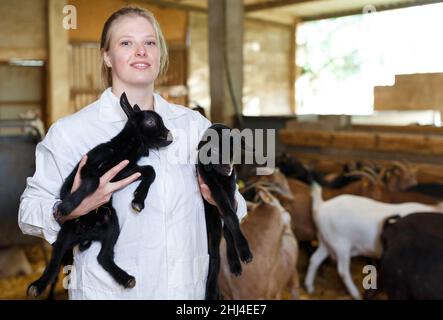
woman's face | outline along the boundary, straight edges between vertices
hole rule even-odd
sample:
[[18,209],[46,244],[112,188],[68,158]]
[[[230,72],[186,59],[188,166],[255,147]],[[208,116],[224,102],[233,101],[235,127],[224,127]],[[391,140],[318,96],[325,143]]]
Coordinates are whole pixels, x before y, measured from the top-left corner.
[[154,28],[146,18],[137,16],[128,16],[120,18],[111,28],[110,45],[108,51],[104,53],[104,58],[107,65],[112,67],[112,76],[113,86],[134,86],[141,87],[152,86],[159,73],[160,59],[160,52]]

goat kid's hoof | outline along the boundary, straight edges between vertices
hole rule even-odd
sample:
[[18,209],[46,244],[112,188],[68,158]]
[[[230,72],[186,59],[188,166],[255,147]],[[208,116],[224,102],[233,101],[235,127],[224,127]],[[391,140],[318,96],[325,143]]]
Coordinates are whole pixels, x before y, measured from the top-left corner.
[[242,258],[242,261],[247,264],[251,262],[252,262],[253,258],[253,257],[252,253],[249,253],[249,254]]
[[240,255],[241,257],[242,262],[246,263],[247,264],[251,262],[252,262],[253,258],[253,257],[252,253],[248,250],[245,252],[244,252]]
[[134,201],[132,203],[132,207],[135,211],[139,213],[140,212],[143,210],[144,206],[144,205]]
[[240,265],[231,265],[230,268],[230,272],[236,276],[240,276],[242,273],[242,269]]
[[39,289],[38,289],[36,285],[30,285],[27,290],[27,295],[36,298],[34,297],[38,297],[41,293]]
[[131,276],[129,280],[126,282],[125,287],[126,288],[134,288],[136,284],[136,280],[135,278]]

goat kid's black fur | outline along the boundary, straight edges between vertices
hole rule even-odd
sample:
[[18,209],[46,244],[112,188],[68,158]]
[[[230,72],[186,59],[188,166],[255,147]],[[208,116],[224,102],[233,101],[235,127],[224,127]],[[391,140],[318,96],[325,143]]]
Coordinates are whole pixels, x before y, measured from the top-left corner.
[[[220,295],[218,285],[218,276],[220,268],[220,254],[219,250],[222,233],[225,238],[226,242],[227,257],[230,270],[234,275],[240,275],[242,271],[241,261],[248,263],[252,261],[253,257],[249,247],[247,239],[243,235],[235,208],[236,204],[235,196],[236,184],[236,173],[232,161],[234,156],[234,152],[238,150],[238,146],[234,145],[234,138],[229,127],[221,124],[213,124],[205,133],[198,147],[199,153],[197,168],[199,174],[210,190],[216,206],[210,204],[204,199],[206,221],[208,240],[208,250],[210,259],[205,299],[210,300],[220,299]],[[226,138],[229,139],[230,148],[229,163],[223,163],[223,158],[222,149],[223,141],[227,142]],[[213,151],[218,157],[217,163],[212,163],[204,164],[201,160],[202,153],[210,156]],[[251,147],[247,146],[243,139],[237,139],[240,143],[241,150],[252,151]],[[218,141],[211,141],[209,137],[211,131],[216,133],[219,138]],[[222,227],[222,219],[224,223]]]
[[[80,171],[81,183],[78,189],[71,193],[73,183],[79,164],[73,170],[63,184],[60,193],[61,202],[57,210],[64,216],[68,216],[84,199],[98,188],[100,179],[102,175],[125,159],[129,160],[129,164],[110,181],[117,181],[128,177],[137,172],[142,173],[138,180],[142,180],[135,191],[132,206],[135,211],[140,212],[144,207],[144,202],[150,187],[155,178],[155,171],[151,165],[138,166],[137,162],[141,157],[149,155],[149,149],[169,146],[172,141],[169,136],[170,132],[165,126],[160,116],[154,111],[142,111],[137,105],[131,106],[124,92],[120,100],[120,105],[129,119],[120,133],[108,142],[100,144],[88,152],[87,161]],[[60,266],[72,253],[72,248],[78,244],[80,252],[90,247],[92,241],[101,241],[101,249],[97,258],[102,267],[121,285],[126,288],[135,287],[136,279],[116,265],[114,261],[114,248],[120,232],[117,214],[113,207],[111,198],[109,202],[95,210],[76,219],[66,221],[62,226],[53,247],[51,259],[41,277],[28,287],[28,295],[37,296],[43,292],[49,283],[56,281]]]

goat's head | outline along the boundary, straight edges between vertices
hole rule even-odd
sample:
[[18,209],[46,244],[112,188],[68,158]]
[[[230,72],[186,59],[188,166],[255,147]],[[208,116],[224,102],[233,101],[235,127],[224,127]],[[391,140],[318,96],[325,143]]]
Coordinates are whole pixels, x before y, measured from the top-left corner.
[[233,130],[222,124],[214,124],[206,130],[198,146],[200,162],[206,165],[211,164],[215,171],[220,174],[226,176],[230,176],[233,170],[234,160],[238,160],[242,150],[251,152],[255,152],[253,148],[247,144],[243,136],[241,136],[238,130]]
[[417,169],[413,168],[406,162],[394,161],[392,165],[386,167],[381,170],[380,175],[381,178],[390,191],[395,192],[404,190],[412,186],[417,184]]
[[128,119],[127,126],[133,127],[140,134],[144,144],[149,148],[156,148],[165,147],[172,143],[172,136],[170,132],[166,127],[160,115],[154,111],[148,110],[141,110],[136,103],[133,108],[129,102],[125,93],[122,93],[120,100],[120,104]]
[[248,181],[248,185],[240,191],[243,192],[251,193],[250,191],[254,192],[253,195],[256,196],[255,189],[259,187],[264,188],[268,191],[272,193],[283,204],[292,203],[294,200],[294,196],[292,192],[287,179],[285,175],[281,172],[279,168],[271,169],[273,168],[265,168],[270,170],[269,174],[254,177]]

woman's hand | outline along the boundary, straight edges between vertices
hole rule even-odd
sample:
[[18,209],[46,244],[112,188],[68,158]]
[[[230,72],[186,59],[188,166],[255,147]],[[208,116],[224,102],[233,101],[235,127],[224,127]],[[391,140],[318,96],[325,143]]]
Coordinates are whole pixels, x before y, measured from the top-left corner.
[[[204,199],[209,203],[215,206],[217,206],[217,205],[212,196],[212,194],[208,186],[203,180],[198,173],[198,181],[201,193]],[[235,201],[235,211],[237,211],[237,205],[238,207],[237,201]]]
[[[95,192],[83,199],[79,206],[75,209],[67,216],[60,219],[62,223],[68,220],[75,219],[86,214],[95,209],[108,202],[114,192],[128,185],[136,180],[142,174],[138,173],[135,173],[124,179],[114,182],[110,182],[129,162],[128,160],[124,160],[105,173],[100,179],[99,185]],[[73,184],[71,191],[71,193],[78,189],[81,183],[80,171],[87,161],[87,155],[85,155],[80,162]]]
[[204,199],[209,203],[215,206],[216,206],[216,204],[212,197],[211,191],[210,190],[208,186],[203,180],[198,173],[198,181],[201,193]]

